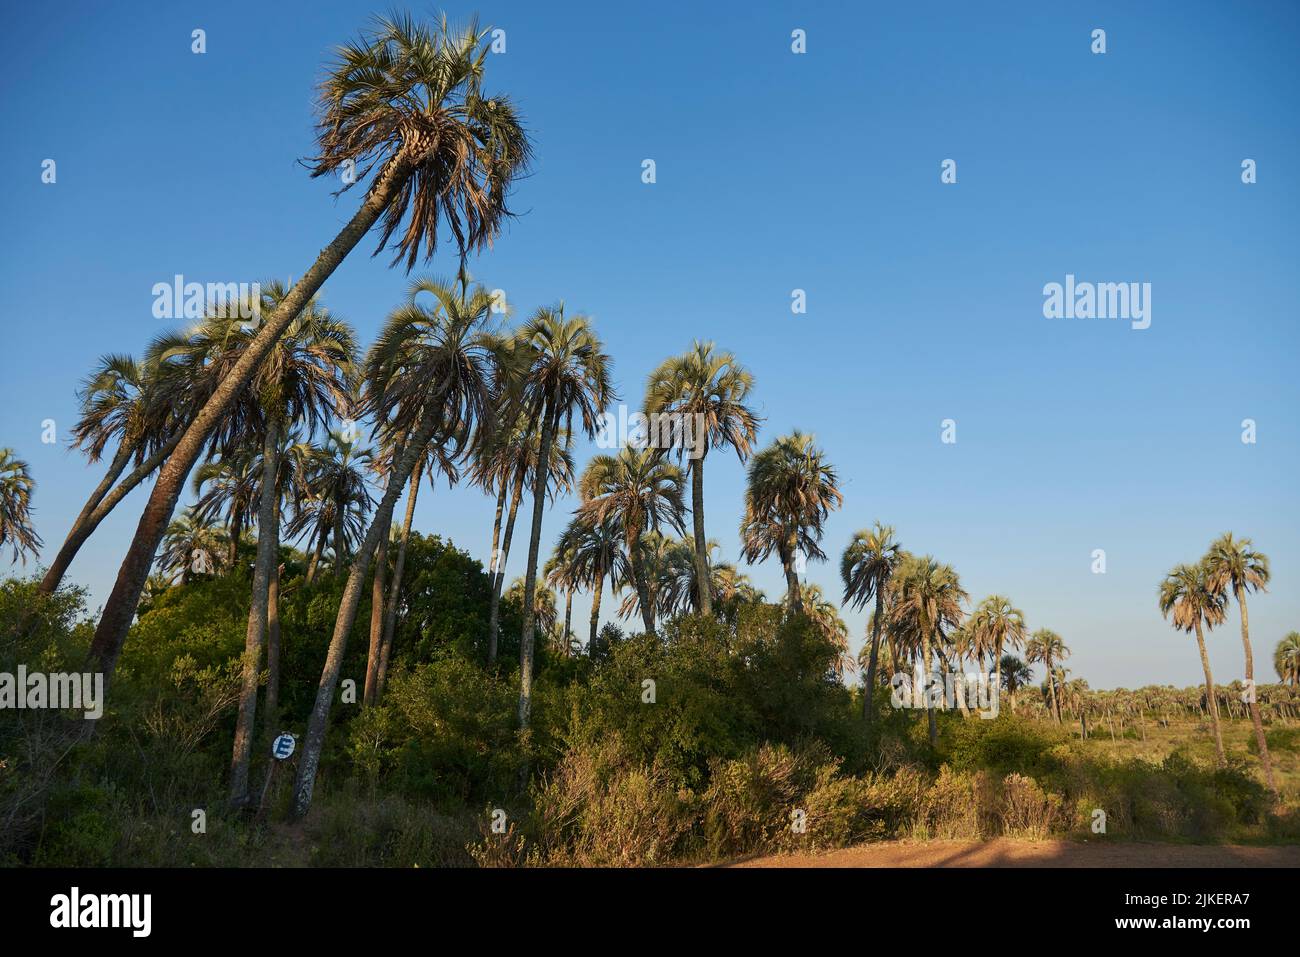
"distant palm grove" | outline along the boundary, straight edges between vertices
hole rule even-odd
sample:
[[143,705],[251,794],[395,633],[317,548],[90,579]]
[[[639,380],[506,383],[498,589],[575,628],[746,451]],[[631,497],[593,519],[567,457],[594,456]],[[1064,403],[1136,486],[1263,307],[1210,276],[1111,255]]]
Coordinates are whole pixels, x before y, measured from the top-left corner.
[[[465,265],[500,237],[513,184],[530,170],[533,142],[509,95],[486,89],[487,31],[394,16],[338,50],[320,86],[312,177],[357,169],[355,213],[295,283],[261,282],[255,302],[214,302],[195,326],[98,360],[81,385],[73,442],[93,466],[95,486],[61,541],[32,523],[36,481],[12,449],[0,449],[0,548],[40,569],[0,588],[0,673],[98,671],[109,686],[102,720],[49,710],[0,710],[0,863],[69,865],[154,864],[629,865],[717,860],[755,851],[829,847],[891,837],[986,837],[1087,833],[1101,807],[1113,839],[1300,840],[1300,631],[1281,637],[1256,676],[1248,609],[1270,586],[1269,560],[1250,539],[1226,532],[1152,586],[1152,612],[1186,635],[1205,678],[1199,687],[1098,691],[1070,672],[1069,622],[1039,623],[1005,593],[972,598],[956,570],[869,512],[848,543],[824,540],[828,515],[858,509],[813,433],[766,434],[754,399],[760,387],[739,356],[710,341],[684,343],[649,375],[638,408],[703,424],[666,447],[625,447],[575,462],[577,446],[621,400],[598,328],[559,301],[510,317]],[[445,256],[449,275],[410,278],[367,348],[320,294],[325,282],[372,230],[405,272]],[[97,621],[68,575],[81,548],[135,487],[148,498]],[[414,527],[416,500],[442,483],[472,485],[484,493],[486,567],[448,540]],[[706,476],[731,467],[747,471],[741,527],[724,531],[706,521]],[[802,577],[806,565],[838,556],[843,605],[868,614],[862,652],[854,657],[836,599]],[[743,563],[779,562],[785,593],[766,597],[738,566],[718,559],[721,540],[736,542]],[[898,707],[894,678],[956,676],[956,698],[923,694],[921,708]],[[1239,629],[1244,680],[1215,684],[1206,642],[1226,640]],[[578,500],[557,541],[543,541],[543,516],[565,494]],[[974,672],[990,678],[1000,708],[992,721],[977,715]],[[292,759],[273,759],[270,743],[286,729],[298,737]],[[269,821],[304,830],[312,840],[288,844]],[[589,620],[572,620],[576,594],[591,596]]]

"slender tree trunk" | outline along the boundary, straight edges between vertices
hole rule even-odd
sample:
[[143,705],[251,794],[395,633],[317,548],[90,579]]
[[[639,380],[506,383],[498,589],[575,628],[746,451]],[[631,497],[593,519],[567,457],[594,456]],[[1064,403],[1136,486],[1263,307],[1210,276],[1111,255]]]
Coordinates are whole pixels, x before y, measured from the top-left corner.
[[800,585],[793,559],[793,549],[788,556],[782,554],[781,558],[786,579],[791,612],[795,614],[802,614],[803,608]]
[[78,538],[79,531],[88,521],[98,505],[108,493],[124,469],[135,449],[135,444],[122,444],[117,450],[104,477],[93,491],[75,520],[66,539],[42,580],[38,590],[43,594],[51,594],[56,589],[84,538]]
[[697,611],[706,616],[712,614],[710,576],[707,545],[705,533],[703,481],[704,455],[692,461],[691,467],[692,485],[692,510],[697,588]]
[[386,523],[376,548],[372,578],[372,599],[370,621],[370,635],[365,683],[363,693],[363,707],[372,707],[376,701],[379,666],[382,649],[385,598],[386,592],[387,549],[391,523],[391,519]]
[[232,511],[230,526],[230,539],[227,558],[227,574],[236,573],[237,554],[244,523],[244,515],[242,509],[237,508]]
[[571,620],[573,591],[571,588],[566,590],[566,599],[563,640],[564,642],[564,654],[566,658],[571,656],[571,644],[570,640],[571,628]]
[[933,674],[932,669],[930,632],[928,626],[923,629],[923,645],[922,649],[924,676],[923,692],[928,724],[929,738],[931,746],[937,745],[937,724],[934,709],[931,705],[930,684]]
[[115,487],[98,501],[85,521],[78,520],[40,584],[39,589],[42,593],[51,594],[58,587],[80,548],[117,504],[155,470],[166,458],[181,440],[177,434],[132,471]]
[[307,567],[305,579],[307,584],[311,584],[315,579],[323,553],[328,529],[323,524],[317,532],[315,546]]
[[268,415],[263,447],[263,461],[261,490],[258,514],[259,532],[252,587],[252,596],[246,631],[246,644],[242,666],[242,679],[231,767],[230,798],[232,805],[242,808],[250,803],[249,777],[263,645],[268,619],[270,584],[278,563],[275,518],[278,490],[276,481],[279,440],[275,416]]
[[279,597],[282,568],[277,559],[277,565],[271,578],[269,588],[267,622],[267,653],[268,675],[266,691],[266,718],[268,731],[274,731],[274,725],[279,721],[280,654],[281,633],[279,614]]
[[604,572],[599,569],[595,577],[590,619],[590,626],[588,650],[589,657],[596,648],[598,637],[599,616],[602,599]]
[[295,784],[295,814],[301,818],[310,808],[317,770],[328,724],[330,711],[346,649],[348,637],[354,623],[371,556],[375,551],[380,535],[390,522],[395,503],[410,475],[426,453],[426,448],[438,426],[438,418],[431,410],[436,409],[447,388],[444,384],[432,393],[413,438],[396,462],[378,509],[352,564],[342,595],[334,629],[304,741]]
[[1206,692],[1215,740],[1216,757],[1218,766],[1222,767],[1226,764],[1215,692],[1215,687],[1211,672],[1211,668],[1204,640],[1201,621],[1198,616],[1195,629],[1199,653],[1205,679]]
[[390,657],[395,635],[395,628],[399,605],[405,562],[419,487],[423,471],[423,460],[414,470],[409,484],[406,508],[392,582],[389,588],[389,598],[386,608],[383,641],[381,650],[376,695],[376,701],[382,697],[387,677]]
[[1002,688],[1002,672],[1001,670],[1002,646],[1000,641],[995,650],[995,673],[994,686],[991,690],[992,693],[1000,696]]
[[876,680],[877,661],[880,637],[880,632],[883,616],[883,587],[879,582],[876,587],[875,610],[872,623],[870,653],[864,693],[864,716],[869,730],[873,713],[873,698]]
[[494,664],[497,656],[499,631],[499,613],[505,575],[505,566],[509,556],[518,507],[522,498],[524,474],[521,470],[514,484],[502,545],[500,559],[493,584],[490,609],[488,660],[489,665]]
[[1045,656],[1050,699],[1055,720],[1059,726],[1062,722],[1059,701],[1056,689],[1056,677],[1052,661],[1050,656]]
[[639,529],[634,536],[629,536],[627,545],[632,574],[646,634],[655,635],[655,613],[644,571],[644,565],[641,551],[640,534]]
[[[494,591],[498,572],[503,564],[500,545],[501,536],[504,520],[505,505],[510,483],[507,475],[501,475],[500,480],[500,488],[497,495],[492,534],[488,570],[490,588]],[[492,652],[493,639],[490,620],[489,625],[489,651]]]
[[1258,702],[1253,673],[1253,655],[1249,635],[1248,614],[1244,591],[1239,588],[1234,592],[1239,606],[1242,637],[1245,655],[1245,676],[1250,694],[1247,703],[1254,728],[1261,762],[1267,784],[1276,796],[1279,792],[1275,780]]
[[345,520],[344,508],[336,506],[336,514],[333,535],[334,561],[332,572],[333,577],[337,578],[341,576],[344,563],[345,549],[345,538],[344,534]]
[[521,634],[520,663],[521,667],[521,687],[518,706],[518,717],[521,728],[528,728],[530,723],[532,675],[533,666],[536,614],[535,601],[540,540],[546,490],[549,478],[549,458],[559,417],[559,409],[552,410],[548,401],[541,418],[543,428],[533,486],[533,509],[524,594],[524,618]]
[[156,552],[190,472],[209,437],[287,327],[374,224],[409,177],[413,162],[401,151],[378,176],[357,213],[321,253],[260,328],[237,361],[193,419],[159,473],[102,614],[88,655],[95,666],[110,678],[118,660]]

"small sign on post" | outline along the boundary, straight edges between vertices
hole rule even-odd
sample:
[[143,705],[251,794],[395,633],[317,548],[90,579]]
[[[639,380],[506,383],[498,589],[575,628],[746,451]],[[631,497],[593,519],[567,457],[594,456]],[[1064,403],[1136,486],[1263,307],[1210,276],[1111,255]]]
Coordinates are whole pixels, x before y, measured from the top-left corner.
[[272,753],[277,760],[284,760],[292,756],[296,748],[296,738],[291,733],[283,732],[275,739],[272,749]]

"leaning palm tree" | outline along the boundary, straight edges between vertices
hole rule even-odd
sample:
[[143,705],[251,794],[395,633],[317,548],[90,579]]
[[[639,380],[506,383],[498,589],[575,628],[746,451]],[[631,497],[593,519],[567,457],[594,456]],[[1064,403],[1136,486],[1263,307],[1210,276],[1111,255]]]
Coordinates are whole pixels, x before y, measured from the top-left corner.
[[685,505],[683,497],[683,476],[679,468],[648,449],[639,450],[625,447],[616,456],[600,455],[590,461],[579,482],[580,505],[577,513],[581,519],[592,524],[612,523],[621,529],[636,598],[646,634],[655,634],[655,606],[650,590],[650,581],[646,565],[646,532],[656,532],[665,527],[684,534]]
[[760,419],[745,402],[753,386],[753,375],[737,362],[731,352],[715,352],[714,343],[696,341],[687,353],[668,359],[650,374],[644,409],[648,416],[665,416],[677,426],[671,433],[678,457],[689,456],[692,485],[692,511],[697,592],[695,599],[696,611],[706,615],[711,613],[711,596],[709,591],[708,550],[705,531],[703,481],[705,460],[710,449],[716,446],[730,446],[744,465],[756,439]]
[[221,417],[245,390],[277,339],[348,254],[376,224],[380,224],[380,249],[393,242],[408,271],[422,252],[427,259],[436,251],[439,224],[451,233],[461,257],[489,246],[511,214],[506,199],[513,182],[529,165],[531,146],[515,109],[507,97],[486,95],[481,88],[489,48],[488,35],[474,24],[461,31],[450,27],[445,18],[435,26],[402,17],[379,20],[358,40],[342,46],[319,88],[318,156],[311,162],[313,177],[356,171],[344,189],[371,179],[361,206],[265,321],[254,340],[195,415],[160,472],[104,610],[90,650],[103,672],[112,674],[156,550],[189,474]]
[[42,545],[41,537],[35,532],[31,519],[31,500],[35,485],[26,462],[15,457],[12,448],[1,448],[0,453],[0,549],[7,545],[12,549],[13,561],[22,561],[25,565],[27,553],[37,554]]
[[827,515],[842,503],[836,471],[825,459],[824,452],[815,445],[814,437],[795,430],[755,455],[749,469],[741,530],[742,556],[750,564],[762,561],[775,553],[783,566],[787,584],[787,598],[794,613],[803,611],[796,560],[801,553],[806,559],[824,560],[826,556],[819,545]]
[[1057,724],[1061,724],[1061,712],[1056,672],[1057,664],[1069,656],[1070,652],[1060,635],[1049,629],[1043,628],[1035,631],[1029,638],[1025,645],[1025,656],[1028,663],[1043,663],[1045,670],[1051,708]]
[[109,445],[116,446],[106,474],[87,500],[59,551],[47,570],[40,585],[42,593],[51,594],[58,586],[81,546],[93,531],[89,524],[91,517],[118,481],[127,465],[133,461],[139,466],[166,442],[167,411],[157,400],[158,390],[154,387],[160,367],[157,362],[139,361],[128,355],[105,355],[85,381],[78,395],[82,413],[73,428],[74,445],[79,446],[92,464],[100,462]]
[[[531,319],[517,332],[512,360],[517,358],[523,365],[522,403],[530,431],[539,432],[538,463],[549,463],[553,446],[563,427],[572,436],[575,414],[586,437],[594,436],[599,418],[615,395],[610,376],[611,361],[586,316],[565,317],[563,304],[538,309]],[[549,479],[547,468],[535,468],[532,491],[533,505],[525,582],[520,654],[521,680],[518,714],[521,727],[528,728],[530,718],[535,622],[533,596],[536,584],[542,522]]]
[[[427,454],[427,446],[434,437],[456,449],[466,449],[492,410],[491,381],[505,351],[501,339],[487,330],[493,298],[483,286],[470,286],[464,272],[455,284],[424,279],[413,284],[407,304],[390,317],[366,359],[364,411],[370,414],[383,432],[404,436],[403,449],[388,477],[389,481],[353,562],[342,595],[320,683],[306,733],[295,786],[295,812],[302,816],[309,808],[332,701],[369,566],[382,534],[386,536],[395,504],[411,474]],[[416,299],[424,292],[435,300],[429,307]]]
[[870,649],[864,681],[864,715],[869,729],[872,715],[872,700],[875,686],[881,627],[885,619],[884,601],[888,591],[888,584],[902,557],[902,549],[895,537],[894,529],[877,521],[871,529],[858,531],[844,551],[841,560],[841,576],[844,586],[843,603],[859,611],[874,598],[875,609],[870,622]]
[[1265,590],[1270,578],[1268,557],[1254,548],[1250,538],[1237,539],[1229,531],[1213,541],[1204,559],[1208,588],[1215,594],[1227,598],[1230,593],[1238,604],[1245,658],[1245,679],[1247,686],[1247,701],[1266,781],[1271,790],[1278,793],[1254,684],[1252,647],[1250,641],[1246,595],[1251,592]]
[[1001,660],[1004,647],[1020,648],[1027,634],[1023,612],[1014,606],[1009,598],[999,595],[993,595],[985,598],[972,613],[969,625],[975,654],[982,659],[986,655],[995,665],[994,687],[1001,689]]
[[1274,653],[1274,666],[1279,679],[1284,683],[1289,684],[1294,690],[1300,683],[1300,632],[1292,631],[1279,641]]
[[[272,617],[272,585],[279,563],[279,512],[283,488],[279,458],[283,436],[296,424],[309,432],[322,427],[341,410],[348,397],[356,350],[354,333],[346,323],[332,316],[313,298],[295,318],[255,375],[251,390],[261,407],[260,452],[255,477],[257,510],[258,538],[231,769],[230,800],[235,807],[246,807],[251,801],[248,784],[263,647]],[[269,314],[288,291],[277,281],[262,285],[262,312]],[[241,324],[232,331],[232,338],[249,342],[256,336],[256,325]]]
[[[932,652],[944,645],[944,633],[961,625],[964,614],[962,605],[968,598],[954,569],[927,556],[906,555],[889,582],[890,593],[887,603],[891,619],[898,631],[913,638],[920,651],[923,675],[930,676],[932,668]],[[931,745],[937,744],[937,726],[928,688],[924,696]]]
[[618,582],[625,580],[629,575],[628,561],[623,545],[624,539],[621,531],[613,521],[594,523],[575,516],[562,534],[561,539],[570,577],[582,588],[590,590],[592,595],[588,648],[593,650],[596,641],[605,579],[609,579],[612,591]]

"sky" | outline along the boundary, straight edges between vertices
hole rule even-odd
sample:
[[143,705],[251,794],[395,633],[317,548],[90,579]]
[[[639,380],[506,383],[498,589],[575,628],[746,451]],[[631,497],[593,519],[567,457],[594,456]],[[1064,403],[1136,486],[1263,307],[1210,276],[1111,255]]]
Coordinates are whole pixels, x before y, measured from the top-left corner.
[[[1201,683],[1194,641],[1162,620],[1155,599],[1161,577],[1230,529],[1271,557],[1273,585],[1248,605],[1259,679],[1272,681],[1271,646],[1300,624],[1298,293],[1297,181],[1300,5],[1281,3],[907,3],[659,3],[644,5],[485,2],[446,10],[505,30],[506,50],[489,58],[485,89],[514,97],[535,140],[536,164],[513,198],[520,216],[469,269],[490,288],[503,288],[517,317],[557,301],[592,318],[609,351],[621,400],[639,408],[648,371],[701,337],[731,351],[753,372],[763,445],[795,427],[813,433],[840,476],[845,503],[825,524],[826,564],[811,563],[806,577],[839,599],[838,556],[856,529],[889,522],[906,548],[954,565],[972,599],[1006,593],[1035,627],[1057,630],[1074,653],[1066,664],[1095,688]],[[0,41],[4,254],[0,258],[0,443],[31,464],[36,524],[50,559],[102,471],[68,448],[78,383],[104,352],[139,351],[174,323],[154,319],[152,285],[173,278],[219,282],[298,277],[353,212],[358,198],[310,176],[298,161],[313,154],[313,90],[331,51],[387,6],[317,1],[309,3],[59,3],[13,7]],[[367,241],[327,281],[322,299],[369,344],[410,281]],[[1150,283],[1150,327],[1119,320],[1044,317],[1045,285],[1076,281]],[[494,503],[472,488],[442,486],[418,499],[416,529],[442,534],[486,562]],[[131,494],[84,547],[69,576],[105,601],[147,494]],[[706,465],[706,531],[737,562],[744,466],[720,450]],[[1208,640],[1216,681],[1243,675],[1236,611]],[[575,502],[564,499],[545,516],[543,546],[553,543]],[[775,560],[748,572],[772,598],[785,590]],[[447,245],[412,275],[455,273],[455,250]],[[574,630],[585,636],[588,600],[577,597]],[[522,575],[527,542],[512,554],[508,576]],[[856,649],[865,616],[845,611]],[[1256,183],[1242,183],[1242,160],[1255,160]],[[45,419],[55,420],[58,443],[42,443]],[[206,53],[192,53],[193,30],[205,30]],[[956,183],[940,181],[944,160],[956,162]],[[1256,442],[1243,443],[1243,419],[1255,420]],[[44,160],[55,160],[56,182],[41,182]],[[793,290],[805,291],[806,313],[792,312]],[[792,31],[805,31],[806,53],[792,51]],[[655,183],[643,183],[643,160],[655,160]],[[1095,29],[1105,30],[1105,53],[1092,53]],[[598,449],[578,446],[579,466]]]

